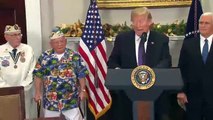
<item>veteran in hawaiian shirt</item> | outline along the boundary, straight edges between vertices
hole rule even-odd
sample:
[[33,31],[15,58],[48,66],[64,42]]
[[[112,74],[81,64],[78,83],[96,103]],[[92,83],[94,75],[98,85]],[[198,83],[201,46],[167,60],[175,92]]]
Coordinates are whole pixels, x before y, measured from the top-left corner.
[[62,32],[59,28],[55,28],[52,33],[50,40],[51,49],[44,52],[42,54],[39,58],[34,71],[36,88],[35,99],[36,102],[42,98],[41,93],[41,85],[43,82],[43,97],[44,117],[56,117],[61,115],[61,114],[65,116],[67,120],[83,120],[79,110],[78,105],[79,99],[84,100],[86,96],[85,85],[85,77],[88,73],[87,69],[83,64],[81,57],[78,53],[70,49],[66,48],[67,41]]
[[25,91],[25,104],[26,118],[28,119],[37,117],[36,116],[36,105],[33,100],[33,73],[32,75],[36,62],[36,60],[34,56],[34,52],[31,46],[21,43],[22,39],[22,37],[21,28],[16,24],[14,25],[6,25],[4,33],[4,37],[7,42],[6,44],[0,45],[0,88],[3,87],[23,86]]

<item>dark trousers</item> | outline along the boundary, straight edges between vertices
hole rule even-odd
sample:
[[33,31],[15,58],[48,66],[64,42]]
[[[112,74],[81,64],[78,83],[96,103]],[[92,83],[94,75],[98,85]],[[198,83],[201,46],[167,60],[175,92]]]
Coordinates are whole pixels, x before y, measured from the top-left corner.
[[108,120],[133,120],[132,107],[132,102],[125,93],[124,91],[120,90],[118,91],[110,91],[110,92],[112,99],[112,104],[111,108],[108,112]]
[[185,120],[185,111],[178,105],[177,100],[177,91],[164,91],[161,95],[155,102],[155,120]]
[[186,113],[187,119],[185,120],[213,120],[213,101],[205,101],[201,96],[197,97],[199,96],[192,98],[188,97],[188,102],[190,103],[186,104],[186,110],[187,108]]

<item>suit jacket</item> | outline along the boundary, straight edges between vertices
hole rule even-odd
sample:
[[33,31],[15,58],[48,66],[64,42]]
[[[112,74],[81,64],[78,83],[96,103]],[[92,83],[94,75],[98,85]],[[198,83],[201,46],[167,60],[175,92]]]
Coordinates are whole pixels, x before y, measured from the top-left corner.
[[[109,58],[108,65],[109,68],[117,68],[115,67],[124,68],[133,68],[137,67],[136,53],[135,48],[135,33],[132,29],[132,31],[125,32],[118,35],[117,36],[115,40],[114,47],[111,54]],[[150,31],[150,32],[147,45],[146,54],[146,65],[148,65],[150,67],[170,67],[171,65],[171,57],[169,51],[169,45],[168,47],[169,38],[165,35],[154,31]]]
[[181,71],[183,80],[184,82],[184,86],[183,91],[187,94],[188,98],[189,99],[194,98],[199,99],[199,98],[203,99],[203,98],[208,101],[211,102],[213,101],[213,45],[211,45],[210,51],[209,51],[207,59],[206,64],[203,62],[200,47],[200,38],[191,38],[193,39],[188,39],[184,40],[184,41],[180,54],[179,62],[179,66]]

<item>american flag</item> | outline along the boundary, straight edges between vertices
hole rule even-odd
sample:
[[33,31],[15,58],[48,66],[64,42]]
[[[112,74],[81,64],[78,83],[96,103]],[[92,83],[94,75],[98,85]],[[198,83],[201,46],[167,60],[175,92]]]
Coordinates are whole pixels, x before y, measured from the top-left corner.
[[96,120],[97,119],[105,113],[110,107],[112,102],[110,94],[108,90],[105,86],[105,82],[107,71],[107,66],[106,62],[107,62],[106,48],[105,39],[102,27],[100,16],[99,14],[97,5],[95,0],[91,0],[91,2],[89,8],[87,12],[87,17],[85,23],[85,27],[80,41],[79,52],[85,62],[89,72],[89,74],[86,78],[87,90],[88,95],[89,107],[91,111],[94,115]]
[[190,8],[189,14],[188,16],[186,30],[185,35],[185,39],[196,37],[198,37],[199,32],[198,29],[198,25],[199,19],[203,12],[202,7],[200,1],[201,0],[192,0],[192,2]]

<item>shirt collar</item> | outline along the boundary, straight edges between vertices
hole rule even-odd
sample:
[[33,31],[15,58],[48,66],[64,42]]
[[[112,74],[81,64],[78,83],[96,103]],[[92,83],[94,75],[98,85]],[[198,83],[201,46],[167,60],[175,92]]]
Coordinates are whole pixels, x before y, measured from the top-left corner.
[[[135,34],[136,41],[140,41],[140,36],[139,36]],[[147,42],[149,37],[150,31],[150,29],[147,33],[147,41],[145,42]]]
[[200,35],[201,40],[204,41],[206,39],[209,41],[211,40],[212,42],[213,38],[213,34],[211,35],[207,38],[203,37],[204,36]]
[[[14,49],[9,43],[8,41],[7,44],[6,42],[7,48],[9,51]],[[21,47],[22,43],[19,43],[21,44],[17,47],[16,48],[17,50],[21,49]]]

